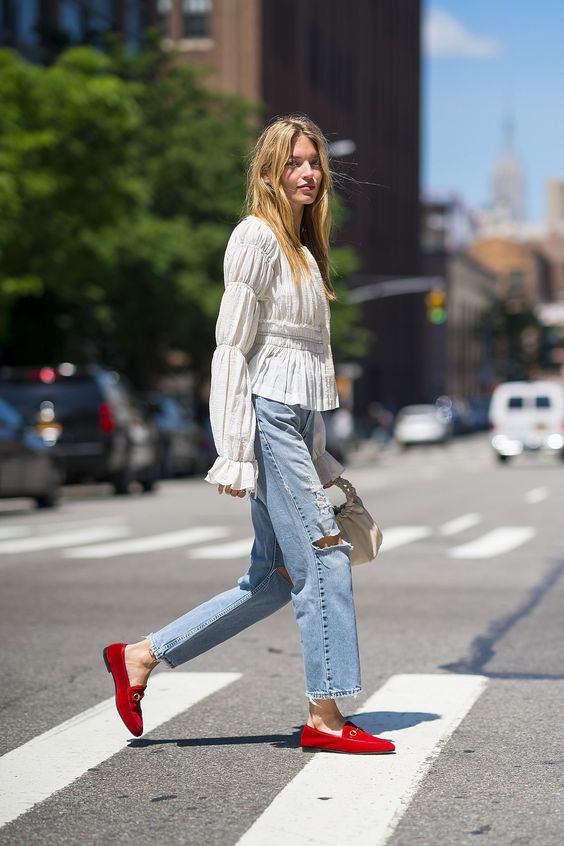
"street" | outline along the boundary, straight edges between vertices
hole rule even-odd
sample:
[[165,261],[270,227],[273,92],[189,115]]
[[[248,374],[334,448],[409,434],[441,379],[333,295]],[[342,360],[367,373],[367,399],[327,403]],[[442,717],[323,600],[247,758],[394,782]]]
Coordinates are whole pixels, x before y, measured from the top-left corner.
[[[526,454],[507,467],[496,464],[485,433],[440,446],[357,457],[346,473],[385,533],[379,559],[353,571],[363,669],[363,693],[344,707],[363,726],[395,741],[398,753],[388,756],[307,755],[299,748],[299,733],[307,712],[298,632],[290,606],[216,649],[173,672],[159,667],[151,679],[143,705],[150,730],[140,739],[131,738],[112,709],[113,685],[100,656],[104,644],[137,640],[231,584],[245,571],[252,540],[248,501],[221,496],[201,479],[163,481],[157,494],[113,497],[103,488],[69,490],[56,512],[37,511],[25,500],[0,502],[1,627],[3,648],[0,844],[107,844],[223,846],[234,844],[387,844],[391,846],[456,846],[480,842],[504,846],[560,846],[564,842],[563,743],[564,663],[562,641],[564,594],[563,528],[564,466],[554,458]],[[332,501],[341,502],[342,494],[330,491]]]

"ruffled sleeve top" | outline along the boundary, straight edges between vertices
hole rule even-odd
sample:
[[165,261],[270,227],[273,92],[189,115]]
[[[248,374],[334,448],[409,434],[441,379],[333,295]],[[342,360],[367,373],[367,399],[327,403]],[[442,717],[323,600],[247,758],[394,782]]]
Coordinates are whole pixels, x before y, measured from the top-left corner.
[[258,465],[254,457],[255,415],[251,394],[255,394],[289,404],[298,404],[316,411],[314,439],[314,462],[321,481],[325,483],[339,475],[344,468],[325,450],[325,426],[320,412],[339,406],[330,341],[330,311],[319,269],[312,254],[304,246],[311,269],[311,278],[302,278],[296,286],[289,265],[272,230],[260,219],[249,215],[234,229],[227,246],[224,262],[225,291],[222,298],[216,328],[216,349],[212,360],[209,408],[211,424],[218,457],[206,477],[206,481],[252,491],[256,488]]

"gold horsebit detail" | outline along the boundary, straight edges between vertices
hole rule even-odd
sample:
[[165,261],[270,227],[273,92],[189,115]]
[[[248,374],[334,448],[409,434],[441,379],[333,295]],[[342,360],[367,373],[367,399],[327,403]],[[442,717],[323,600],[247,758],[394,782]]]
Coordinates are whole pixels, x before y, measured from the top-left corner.
[[350,736],[357,736],[358,732],[356,729],[351,729],[349,733]]

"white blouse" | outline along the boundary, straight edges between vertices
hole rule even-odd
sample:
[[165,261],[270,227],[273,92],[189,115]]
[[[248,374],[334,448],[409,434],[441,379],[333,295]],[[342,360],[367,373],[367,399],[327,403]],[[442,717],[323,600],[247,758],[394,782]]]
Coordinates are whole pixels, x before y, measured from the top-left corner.
[[230,485],[235,489],[255,490],[258,474],[258,464],[254,457],[255,415],[251,393],[289,404],[298,404],[315,411],[314,448],[314,464],[322,483],[332,480],[345,469],[325,450],[325,425],[320,412],[339,406],[330,341],[330,311],[319,269],[313,255],[304,247],[312,272],[311,279],[306,276],[296,285],[289,265],[272,230],[258,218],[249,215],[234,229],[227,246],[224,262],[225,291],[222,298],[216,328],[216,349],[212,360],[209,408],[211,424],[218,457],[206,477],[206,481],[215,484]]

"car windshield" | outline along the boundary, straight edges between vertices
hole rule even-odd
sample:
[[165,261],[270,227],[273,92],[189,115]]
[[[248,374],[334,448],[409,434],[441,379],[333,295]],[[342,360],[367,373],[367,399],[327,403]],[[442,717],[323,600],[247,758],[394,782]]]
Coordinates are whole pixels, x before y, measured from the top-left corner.
[[0,397],[0,425],[3,425],[7,428],[14,430],[18,429],[22,424],[21,418],[17,411],[9,404]]
[[407,407],[400,412],[401,417],[420,415],[433,415],[433,416],[437,414],[437,410],[435,406],[425,405],[420,406],[415,406]]
[[53,403],[56,419],[78,412],[96,410],[101,398],[95,382],[91,379],[80,378],[76,379],[66,379],[47,384],[42,382],[18,381],[0,382],[0,397],[13,405],[27,421],[35,419],[42,402],[49,402]]

